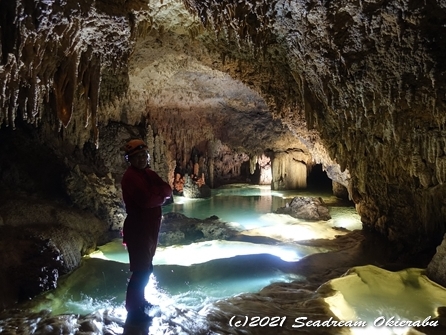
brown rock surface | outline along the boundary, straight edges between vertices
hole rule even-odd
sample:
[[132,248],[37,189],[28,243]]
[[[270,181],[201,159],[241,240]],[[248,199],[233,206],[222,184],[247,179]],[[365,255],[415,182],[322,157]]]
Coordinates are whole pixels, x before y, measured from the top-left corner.
[[329,213],[329,209],[322,199],[317,197],[295,197],[284,207],[279,207],[274,213],[281,214],[287,214],[296,218],[306,220],[328,220],[332,218]]
[[18,196],[12,192],[8,197],[0,196],[0,215],[1,219],[0,230],[0,287],[0,308],[30,299],[43,292],[55,288],[59,277],[70,272],[78,267],[83,256],[95,250],[97,244],[106,241],[107,226],[105,222],[100,220],[90,213],[71,208],[63,203],[43,199],[37,196]]
[[[33,134],[35,143],[52,151],[68,171],[61,187],[74,204],[96,213],[115,229],[122,223],[122,205],[119,194],[119,178],[125,166],[118,149],[130,137],[141,136],[148,142],[154,170],[172,181],[177,161],[186,169],[193,147],[206,157],[206,180],[220,182],[226,177],[225,172],[215,174],[215,166],[223,169],[221,161],[232,162],[230,171],[240,178],[243,163],[265,155],[272,158],[299,151],[301,165],[322,164],[330,178],[346,187],[365,225],[407,248],[420,249],[439,244],[445,231],[446,200],[446,69],[444,59],[446,51],[446,6],[443,1],[394,0],[390,1],[215,1],[99,1],[35,2],[24,0],[15,2],[3,0],[0,18],[1,45],[0,64],[0,132],[9,138],[12,149],[21,148],[15,133],[5,127],[16,127]],[[12,168],[20,159],[3,154],[1,162],[1,186],[12,188],[22,175],[15,175]],[[36,127],[32,131],[26,121]]]

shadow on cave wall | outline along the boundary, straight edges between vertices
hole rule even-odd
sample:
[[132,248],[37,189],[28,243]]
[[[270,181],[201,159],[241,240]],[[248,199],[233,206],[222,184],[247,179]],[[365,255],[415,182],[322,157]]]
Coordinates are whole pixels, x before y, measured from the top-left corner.
[[7,191],[18,192],[26,192],[32,194],[38,194],[47,198],[69,201],[69,199],[64,188],[65,183],[64,180],[68,173],[68,169],[54,153],[51,148],[41,143],[37,132],[35,126],[28,124],[21,120],[16,121],[17,128],[13,129],[9,127],[2,126],[0,130],[0,142],[1,146],[0,155],[0,186],[2,193]]

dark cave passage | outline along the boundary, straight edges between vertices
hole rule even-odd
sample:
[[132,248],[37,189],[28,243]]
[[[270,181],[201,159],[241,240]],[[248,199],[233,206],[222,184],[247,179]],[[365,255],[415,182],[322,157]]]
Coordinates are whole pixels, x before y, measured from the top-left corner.
[[307,177],[307,189],[311,190],[326,191],[331,191],[332,189],[332,180],[328,177],[326,172],[322,170],[322,165],[320,164],[315,164],[311,169]]

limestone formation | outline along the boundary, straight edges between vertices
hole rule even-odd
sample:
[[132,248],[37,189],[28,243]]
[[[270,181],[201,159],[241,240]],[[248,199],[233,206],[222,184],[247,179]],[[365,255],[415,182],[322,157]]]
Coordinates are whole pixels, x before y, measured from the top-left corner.
[[184,245],[196,242],[214,240],[228,240],[237,235],[238,231],[221,221],[215,216],[202,220],[194,218],[190,218],[178,213],[168,213],[163,216],[163,220],[160,232],[159,242],[161,246],[180,245]]
[[185,175],[185,182],[183,188],[183,193],[184,197],[193,199],[196,198],[209,198],[211,195],[211,190],[208,185],[204,184],[197,183],[197,181],[194,181],[189,175]]
[[0,272],[4,275],[0,276],[1,287],[0,294],[0,309],[14,303],[26,301],[45,291],[57,287],[58,278],[72,271],[78,267],[83,256],[95,250],[97,245],[106,241],[107,226],[105,222],[100,220],[90,213],[67,207],[64,203],[59,203],[34,196],[19,196],[10,193],[8,198],[2,197],[0,203],[3,223],[0,227]]
[[283,153],[276,153],[272,161],[272,174],[273,178],[271,184],[271,188],[275,190],[294,189],[304,189],[307,185],[307,165],[311,159],[308,154],[300,152],[285,152]]
[[186,170],[193,147],[205,156],[204,177],[211,188],[228,182],[253,180],[254,157],[266,157],[259,166],[259,184],[269,180],[274,188],[305,187],[305,173],[310,165],[321,164],[329,177],[346,188],[366,228],[376,231],[400,246],[401,251],[430,249],[439,244],[445,232],[446,212],[446,61],[446,4],[443,0],[339,1],[300,0],[250,1],[181,0],[17,1],[0,0],[0,184],[2,191],[20,191],[59,200],[95,214],[114,230],[122,227],[123,211],[119,181],[125,166],[120,148],[126,139],[137,136],[146,140],[149,145],[153,168],[172,183],[177,162]]
[[64,256],[51,239],[44,237],[36,231],[35,227],[19,227],[1,226],[0,231],[1,235],[0,240],[0,259],[1,261],[0,270],[2,274],[0,278],[1,287],[0,292],[0,308],[2,309],[18,302],[24,302],[43,292],[56,288],[60,276],[67,273],[64,261]]
[[427,275],[433,280],[446,288],[446,269],[445,265],[446,259],[446,238],[444,237],[442,242],[436,249],[436,253],[426,269]]
[[331,219],[328,208],[322,199],[323,198],[311,197],[294,197],[285,207],[281,207],[276,210],[276,213],[281,214],[287,214],[296,218],[306,220],[327,220]]
[[[278,115],[306,145],[313,159],[322,163],[328,172],[334,172],[330,158],[339,163],[340,171],[348,170],[352,177],[340,178],[336,172],[330,176],[348,188],[350,196],[356,203],[364,224],[393,240],[405,243],[408,247],[427,246],[429,240],[437,243],[444,232],[445,210],[442,200],[445,196],[443,177],[444,142],[445,106],[445,71],[443,57],[446,43],[443,37],[446,28],[440,24],[446,17],[444,2],[395,1],[383,3],[356,1],[321,2],[317,1],[277,1],[266,7],[261,3],[240,2],[228,5],[226,12],[221,8],[227,5],[218,1],[186,1],[191,11],[198,12],[203,22],[216,37],[206,41],[226,58],[220,68],[227,69],[232,76],[252,85],[262,94],[274,114]],[[263,84],[266,72],[270,75],[267,85]],[[248,60],[260,60],[250,67]]]

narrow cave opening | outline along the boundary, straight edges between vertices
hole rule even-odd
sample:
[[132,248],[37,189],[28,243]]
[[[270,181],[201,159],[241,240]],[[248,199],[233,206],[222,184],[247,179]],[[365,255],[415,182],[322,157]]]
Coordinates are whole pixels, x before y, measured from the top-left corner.
[[312,167],[307,176],[307,189],[311,190],[326,191],[331,191],[332,189],[332,180],[328,177],[327,173],[323,170],[322,165],[323,164],[317,164]]

